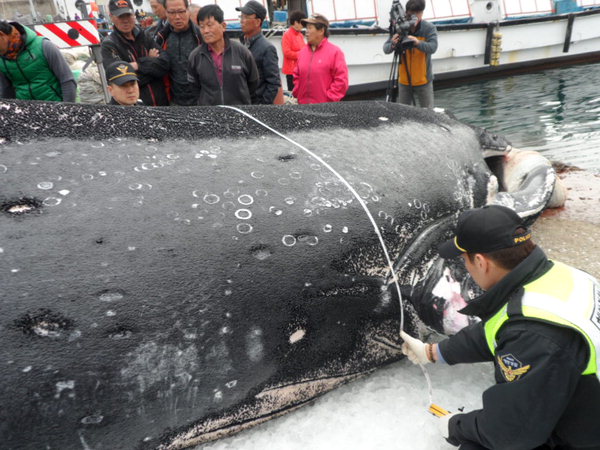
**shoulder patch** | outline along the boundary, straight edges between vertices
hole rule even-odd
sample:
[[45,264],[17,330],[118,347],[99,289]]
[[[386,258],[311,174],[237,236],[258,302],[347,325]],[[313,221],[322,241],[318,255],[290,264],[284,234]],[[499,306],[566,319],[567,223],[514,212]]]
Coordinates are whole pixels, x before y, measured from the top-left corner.
[[517,380],[528,371],[530,370],[531,366],[529,365],[523,366],[523,363],[516,358],[511,354],[499,356],[498,355],[497,360],[500,368],[502,372],[503,376],[507,382],[511,382]]

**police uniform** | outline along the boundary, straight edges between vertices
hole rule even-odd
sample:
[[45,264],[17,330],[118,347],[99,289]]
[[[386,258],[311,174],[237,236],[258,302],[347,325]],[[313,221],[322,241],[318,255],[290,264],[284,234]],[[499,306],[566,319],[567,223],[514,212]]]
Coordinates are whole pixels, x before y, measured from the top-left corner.
[[530,255],[487,292],[470,302],[461,312],[479,317],[483,320],[466,328],[438,345],[439,356],[448,364],[494,361],[496,384],[484,392],[482,409],[463,414],[456,414],[449,421],[449,442],[464,449],[600,449],[600,382],[598,376],[598,363],[600,343],[600,290],[597,280],[587,274],[560,263],[548,260],[540,248],[536,247]]

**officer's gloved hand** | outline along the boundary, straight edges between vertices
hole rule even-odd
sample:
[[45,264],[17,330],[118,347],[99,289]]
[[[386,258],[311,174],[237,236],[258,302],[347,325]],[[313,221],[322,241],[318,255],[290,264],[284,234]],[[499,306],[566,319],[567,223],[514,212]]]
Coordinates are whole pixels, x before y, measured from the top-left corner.
[[401,347],[402,353],[407,356],[410,361],[414,364],[426,364],[430,362],[430,361],[427,355],[427,346],[429,345],[424,343],[420,340],[412,337],[403,331],[401,331],[400,336],[404,341]]
[[449,422],[451,418],[451,417],[455,415],[455,413],[449,413],[445,415],[438,418],[438,428],[442,436],[446,439],[448,439],[449,435]]

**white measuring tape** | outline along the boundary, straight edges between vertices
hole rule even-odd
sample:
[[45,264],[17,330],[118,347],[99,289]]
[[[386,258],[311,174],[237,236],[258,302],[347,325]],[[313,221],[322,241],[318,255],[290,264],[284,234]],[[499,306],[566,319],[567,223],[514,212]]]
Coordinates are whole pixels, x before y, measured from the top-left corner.
[[[220,107],[234,110],[256,122],[263,127],[299,148],[328,168],[331,172],[343,182],[357,200],[364,210],[372,224],[379,241],[382,248],[396,288],[398,296],[400,309],[400,331],[404,329],[404,314],[402,297],[396,274],[388,251],[378,226],[375,221],[366,204],[362,198],[344,177],[340,174],[327,162],[310,150],[282,133],[269,126],[250,114],[236,107],[225,105],[219,105]],[[419,363],[427,382],[428,387],[430,404],[433,403],[433,395],[431,381],[428,373],[423,365]]]

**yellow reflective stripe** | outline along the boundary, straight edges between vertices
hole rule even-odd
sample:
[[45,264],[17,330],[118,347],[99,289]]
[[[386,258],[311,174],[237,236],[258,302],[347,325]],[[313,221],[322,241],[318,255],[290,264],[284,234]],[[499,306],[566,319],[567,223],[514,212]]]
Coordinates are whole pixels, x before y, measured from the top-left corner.
[[[586,328],[588,326],[586,319],[592,316],[594,305],[594,287],[598,282],[588,275],[559,262],[554,262],[554,266],[543,276],[524,286],[523,309],[523,316],[562,326],[575,330],[584,337],[590,350],[590,356],[582,375],[596,374],[600,380],[598,353],[598,334],[590,321],[590,329]],[[487,344],[492,354],[495,355],[496,344],[496,334],[504,323],[508,320],[507,304],[484,324]],[[590,300],[585,303],[580,303],[586,299]],[[579,322],[580,318],[584,322]]]
[[552,272],[552,276],[543,276],[524,286],[525,292],[530,291],[544,294],[552,296],[566,302],[568,301],[575,287],[574,277],[570,267],[558,262],[554,262],[554,266],[549,270]]
[[[558,324],[578,331],[586,340],[591,353],[583,375],[598,373],[597,349],[591,335],[578,324],[572,321],[574,317],[590,318],[594,305],[594,280],[588,276],[581,277],[582,273],[562,263],[554,261],[554,265],[548,273],[524,287],[525,292],[523,306],[523,315]],[[549,309],[556,308],[550,305],[555,301],[562,302],[564,307],[569,309],[564,316],[559,316],[543,308],[543,304],[538,303],[539,308],[528,304],[532,295],[549,296],[548,305]],[[591,300],[586,304],[584,310],[577,311],[576,305],[569,305],[573,301],[578,301],[577,306],[584,306],[580,302],[587,298]],[[575,314],[570,321],[566,317],[570,316],[569,312]]]
[[550,323],[562,325],[568,328],[574,329],[580,333],[586,340],[590,349],[590,357],[587,365],[582,375],[593,374],[597,372],[596,352],[595,345],[586,332],[577,325],[559,316],[553,314],[545,310],[530,306],[523,305],[523,312],[524,316],[541,319]]
[[495,355],[496,343],[496,335],[498,331],[505,321],[508,320],[507,309],[507,304],[502,309],[495,314],[492,318],[485,322],[484,327],[486,339],[489,348],[492,355]]

